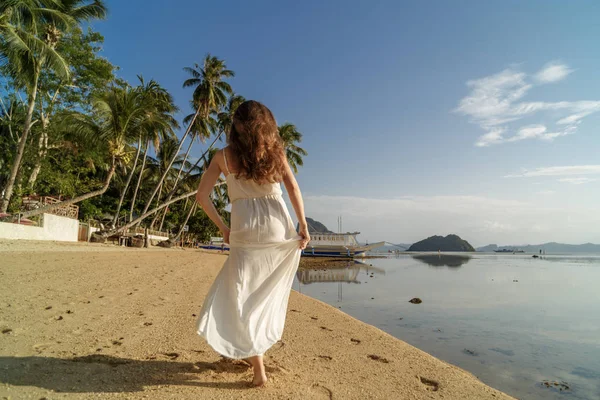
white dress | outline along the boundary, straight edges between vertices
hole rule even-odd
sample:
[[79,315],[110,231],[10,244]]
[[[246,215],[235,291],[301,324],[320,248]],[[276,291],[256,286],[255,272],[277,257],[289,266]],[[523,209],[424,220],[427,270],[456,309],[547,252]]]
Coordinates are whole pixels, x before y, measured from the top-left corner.
[[290,291],[300,258],[299,238],[283,199],[280,184],[259,184],[251,180],[239,179],[230,173],[225,155],[225,164],[228,174],[226,178],[230,200],[232,205],[231,212],[230,254],[206,296],[198,318],[197,331],[215,351],[227,357],[235,359],[246,358],[263,354],[282,337]]

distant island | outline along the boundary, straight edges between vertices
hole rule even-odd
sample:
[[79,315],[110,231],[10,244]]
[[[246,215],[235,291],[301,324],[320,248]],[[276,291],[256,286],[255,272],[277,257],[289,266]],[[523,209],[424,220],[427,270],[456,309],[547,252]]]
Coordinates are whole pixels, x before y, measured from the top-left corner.
[[496,250],[507,249],[517,249],[529,253],[538,253],[541,249],[547,253],[600,253],[600,245],[598,244],[587,243],[578,245],[567,244],[552,242],[534,245],[513,245],[499,246],[495,244],[491,244],[486,246],[476,248],[476,252],[492,252]]
[[[306,217],[308,228],[310,234],[320,233],[325,234],[331,234],[335,232],[330,231],[325,225],[320,222],[308,217]],[[297,226],[297,229],[299,229],[299,226]]]
[[476,250],[468,242],[453,234],[450,234],[445,237],[441,236],[433,236],[418,242],[411,245],[408,251],[422,252],[423,251],[439,251],[437,250],[448,252],[473,252]]

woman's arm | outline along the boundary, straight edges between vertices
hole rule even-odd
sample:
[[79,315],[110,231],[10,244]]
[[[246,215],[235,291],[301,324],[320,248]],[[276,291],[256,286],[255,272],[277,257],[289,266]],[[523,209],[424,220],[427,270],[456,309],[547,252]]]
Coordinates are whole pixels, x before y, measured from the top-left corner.
[[301,192],[299,186],[286,158],[283,155],[285,162],[284,160],[285,169],[283,177],[283,182],[293,207],[299,223],[299,234],[302,238],[300,245],[301,250],[305,248],[310,240],[310,237],[304,211],[304,205]]
[[223,221],[216,209],[210,195],[214,189],[214,187],[222,171],[220,164],[220,159],[223,157],[221,149],[213,158],[208,168],[202,176],[196,196],[196,201],[200,204],[207,215],[217,226],[223,235],[224,241],[225,243],[229,243],[229,228]]

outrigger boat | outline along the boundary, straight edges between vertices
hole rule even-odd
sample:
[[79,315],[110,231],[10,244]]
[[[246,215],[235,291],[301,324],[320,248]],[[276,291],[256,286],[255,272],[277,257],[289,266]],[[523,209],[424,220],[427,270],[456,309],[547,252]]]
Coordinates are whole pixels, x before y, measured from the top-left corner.
[[361,232],[349,232],[345,233],[311,233],[311,239],[306,249],[302,251],[302,256],[311,257],[335,257],[350,258],[360,256],[370,250],[383,246],[386,242],[377,242],[377,243],[361,245],[355,237]]

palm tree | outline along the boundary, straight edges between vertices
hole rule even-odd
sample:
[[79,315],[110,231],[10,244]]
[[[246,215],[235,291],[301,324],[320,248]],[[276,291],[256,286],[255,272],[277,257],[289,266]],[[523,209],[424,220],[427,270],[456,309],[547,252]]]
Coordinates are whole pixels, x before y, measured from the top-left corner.
[[307,151],[295,144],[302,142],[302,134],[297,129],[295,125],[289,123],[285,123],[279,127],[279,134],[283,141],[286,156],[291,167],[296,174],[298,171],[298,167],[303,165],[303,157],[308,155]]
[[[188,67],[184,68],[192,77],[184,82],[183,87],[195,87],[192,102],[196,111],[189,123],[188,127],[181,140],[177,152],[178,155],[184,142],[189,134],[193,129],[198,131],[198,125],[195,123],[197,118],[207,120],[213,111],[218,111],[227,101],[227,95],[232,93],[231,87],[224,79],[229,78],[234,76],[234,71],[228,70],[224,61],[208,54],[205,58],[202,68],[196,63],[192,69]],[[168,168],[164,173],[147,202],[142,214],[147,212],[153,199],[162,185],[167,173],[170,169],[174,159],[173,159]]]
[[[122,191],[115,215],[113,219],[113,225],[117,222],[122,204],[134,174],[142,147],[142,141],[144,137],[148,136],[148,132],[153,132],[159,136],[170,136],[174,135],[174,130],[178,125],[172,114],[176,112],[177,108],[174,104],[172,96],[156,82],[152,80],[146,83],[142,77],[138,76],[140,84],[136,89],[141,95],[139,100],[144,104],[140,105],[146,110],[146,120],[144,124],[143,129],[139,131],[137,139],[137,150],[132,167]],[[140,177],[143,171],[143,168],[140,172]]]
[[133,140],[146,128],[146,124],[152,120],[148,115],[142,95],[139,91],[129,88],[112,87],[99,95],[95,95],[92,101],[92,114],[73,113],[67,117],[68,129],[83,140],[88,147],[95,145],[104,156],[110,166],[102,188],[76,197],[72,199],[23,213],[26,217],[46,212],[52,209],[75,203],[103,194],[107,189],[114,175],[117,165],[127,163],[130,153],[127,148],[127,143]]
[[106,8],[102,0],[94,0],[90,5],[88,0],[56,0],[52,1],[30,0],[5,0],[0,3],[0,64],[7,67],[8,73],[25,92],[27,96],[27,111],[18,145],[17,152],[12,164],[9,178],[5,186],[0,207],[0,212],[6,212],[12,195],[15,182],[22,160],[32,123],[40,76],[44,69],[49,69],[59,76],[66,79],[69,75],[69,67],[64,59],[55,49],[62,32],[82,22],[106,17]]

